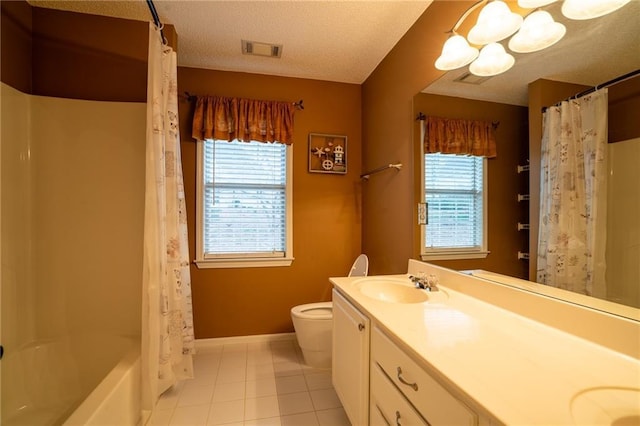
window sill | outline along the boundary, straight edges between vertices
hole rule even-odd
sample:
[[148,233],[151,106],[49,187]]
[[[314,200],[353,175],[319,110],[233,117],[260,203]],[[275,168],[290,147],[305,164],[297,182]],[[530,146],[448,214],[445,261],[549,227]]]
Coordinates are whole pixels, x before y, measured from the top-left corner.
[[487,257],[487,255],[491,252],[487,251],[459,252],[449,252],[441,251],[443,252],[431,253],[422,253],[420,258],[424,261],[443,260],[451,260],[474,259],[482,259]]
[[249,258],[245,259],[205,259],[195,260],[194,262],[199,269],[228,268],[243,268],[266,267],[285,267],[290,266],[294,259],[294,258]]

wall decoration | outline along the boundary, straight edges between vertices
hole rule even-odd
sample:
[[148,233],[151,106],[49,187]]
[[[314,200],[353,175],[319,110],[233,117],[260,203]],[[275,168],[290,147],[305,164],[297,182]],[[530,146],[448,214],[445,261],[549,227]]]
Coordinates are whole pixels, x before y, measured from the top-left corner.
[[346,174],[347,170],[347,137],[342,135],[336,135],[313,133],[309,133],[309,172],[318,173]]

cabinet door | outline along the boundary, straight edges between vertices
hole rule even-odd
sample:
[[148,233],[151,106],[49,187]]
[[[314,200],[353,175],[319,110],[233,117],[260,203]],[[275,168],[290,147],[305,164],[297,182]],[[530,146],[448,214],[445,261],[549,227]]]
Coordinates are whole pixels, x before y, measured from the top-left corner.
[[369,408],[369,363],[370,321],[339,293],[334,288],[333,293],[333,331],[332,376],[334,387],[343,405],[345,411],[353,425],[367,425]]

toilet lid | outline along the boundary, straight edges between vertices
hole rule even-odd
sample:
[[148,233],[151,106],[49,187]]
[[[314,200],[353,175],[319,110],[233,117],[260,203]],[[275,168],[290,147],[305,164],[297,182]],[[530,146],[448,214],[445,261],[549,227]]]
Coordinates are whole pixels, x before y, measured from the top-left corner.
[[328,307],[322,307],[318,308],[314,308],[304,309],[300,312],[302,312],[305,314],[310,316],[325,317],[332,314],[332,308]]
[[318,303],[313,303],[301,305],[296,306],[292,308],[292,314],[301,318],[316,319],[332,319],[332,302],[322,302]]

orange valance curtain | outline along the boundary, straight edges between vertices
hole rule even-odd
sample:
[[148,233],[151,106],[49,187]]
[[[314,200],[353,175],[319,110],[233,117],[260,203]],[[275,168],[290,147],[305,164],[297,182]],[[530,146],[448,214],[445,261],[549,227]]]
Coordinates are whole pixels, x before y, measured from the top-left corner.
[[427,117],[425,122],[424,145],[424,149],[425,153],[459,154],[479,156],[490,158],[496,157],[495,126],[492,122],[474,120],[452,119],[437,117]]
[[237,139],[243,141],[277,142],[289,145],[293,143],[294,104],[287,102],[268,101],[212,96],[198,96],[192,126],[192,137],[197,140],[214,139],[231,141]]

